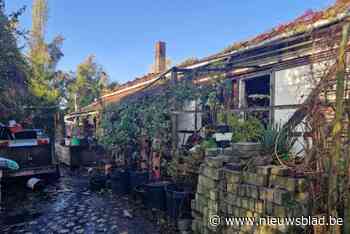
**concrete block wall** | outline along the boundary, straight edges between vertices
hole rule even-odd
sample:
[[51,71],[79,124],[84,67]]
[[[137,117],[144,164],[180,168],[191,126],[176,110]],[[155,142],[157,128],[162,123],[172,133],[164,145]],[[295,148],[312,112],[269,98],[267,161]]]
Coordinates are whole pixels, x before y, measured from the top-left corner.
[[[226,226],[223,219],[227,217],[261,217],[265,218],[270,217],[299,217],[308,215],[309,207],[309,195],[307,191],[308,184],[306,178],[295,178],[289,170],[281,167],[272,165],[266,166],[257,166],[252,169],[247,170],[242,164],[242,160],[238,160],[240,156],[234,148],[232,153],[229,149],[206,158],[204,163],[201,165],[198,180],[198,184],[195,198],[192,202],[192,214],[194,218],[192,225],[192,229],[194,233],[203,234],[220,233],[224,234],[239,233],[289,233],[297,227],[280,225],[271,226],[246,225],[242,226],[238,225]],[[209,221],[211,217],[218,215],[221,219],[221,225],[216,226],[211,225]],[[246,155],[243,155],[244,161],[246,161]],[[216,151],[212,150],[211,153]]]

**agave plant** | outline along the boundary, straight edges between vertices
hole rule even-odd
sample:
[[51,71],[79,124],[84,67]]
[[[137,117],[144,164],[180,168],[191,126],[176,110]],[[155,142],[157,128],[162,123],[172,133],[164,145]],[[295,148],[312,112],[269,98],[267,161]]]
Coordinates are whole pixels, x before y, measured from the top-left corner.
[[290,152],[293,146],[297,139],[291,135],[291,130],[287,128],[285,128],[279,124],[271,124],[266,127],[266,128],[261,135],[259,141],[261,145],[262,149],[262,151],[265,155],[270,154],[268,155],[273,155],[276,153],[280,156],[281,156],[285,159],[287,159]]
[[261,145],[262,152],[265,154],[271,154],[274,152],[275,148],[275,144],[278,134],[278,132],[277,125],[271,125],[271,124],[267,126],[260,137],[259,141]]

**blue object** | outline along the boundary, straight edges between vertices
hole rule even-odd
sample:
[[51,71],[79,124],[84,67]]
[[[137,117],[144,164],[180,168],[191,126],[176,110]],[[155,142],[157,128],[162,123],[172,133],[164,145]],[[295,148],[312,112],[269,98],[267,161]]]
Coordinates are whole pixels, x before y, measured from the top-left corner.
[[8,159],[3,157],[0,157],[0,169],[4,169],[17,170],[19,169],[19,167],[18,163],[13,160]]

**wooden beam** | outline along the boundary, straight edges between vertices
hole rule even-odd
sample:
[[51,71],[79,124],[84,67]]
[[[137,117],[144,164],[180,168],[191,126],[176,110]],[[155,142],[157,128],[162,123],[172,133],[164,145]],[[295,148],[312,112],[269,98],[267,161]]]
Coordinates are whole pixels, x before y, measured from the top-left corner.
[[[270,74],[270,88],[269,86],[270,92],[270,106],[274,107],[276,102],[275,97],[275,82],[276,78],[275,75],[275,71],[272,71]],[[269,114],[269,123],[272,124],[274,123],[275,109],[272,109]]]
[[[175,154],[177,150],[178,142],[178,135],[177,130],[178,132],[178,126],[177,121],[178,123],[178,117],[176,114],[172,114],[171,116],[171,120],[172,128],[171,127],[172,135],[172,148],[173,154]],[[177,70],[173,70],[171,73],[171,81],[172,85],[176,85],[178,81],[178,77]],[[177,110],[178,106],[179,105],[175,102],[171,104],[173,110]]]
[[306,116],[308,112],[309,108],[308,107],[313,105],[313,104],[318,98],[320,94],[324,89],[329,87],[330,80],[334,77],[336,70],[336,64],[335,64],[331,66],[329,70],[325,76],[317,85],[311,92],[309,95],[305,100],[298,108],[296,112],[295,112],[284,126],[285,128],[289,128],[293,130],[299,123],[301,123]]
[[[334,144],[331,151],[332,155],[329,168],[328,199],[328,214],[334,217],[339,217],[337,206],[344,207],[347,211],[350,207],[345,207],[343,194],[348,194],[348,184],[344,183],[347,181],[344,178],[347,174],[348,169],[343,156],[342,158],[342,138],[341,134],[343,125],[344,103],[345,79],[346,75],[346,48],[348,44],[350,27],[350,21],[346,21],[343,27],[342,35],[336,67],[336,108],[335,119],[332,131],[332,137]],[[340,227],[335,226],[331,226],[330,230],[332,234],[339,233]],[[345,217],[346,221],[345,224],[346,234],[350,229],[349,217]],[[346,195],[344,199],[348,200],[350,196]]]

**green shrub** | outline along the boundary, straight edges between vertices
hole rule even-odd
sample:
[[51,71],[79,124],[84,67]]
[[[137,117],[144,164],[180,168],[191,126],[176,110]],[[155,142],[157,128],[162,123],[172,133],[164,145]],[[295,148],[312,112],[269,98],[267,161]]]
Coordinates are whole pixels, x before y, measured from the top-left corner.
[[261,123],[257,118],[251,117],[246,120],[247,121],[242,121],[236,116],[232,114],[228,117],[228,125],[231,127],[233,135],[232,138],[232,142],[257,142],[259,139],[264,129],[263,125]]
[[217,143],[216,142],[213,138],[209,138],[209,139],[204,140],[200,145],[202,149],[205,149],[203,150],[210,148],[215,148],[217,147]]

